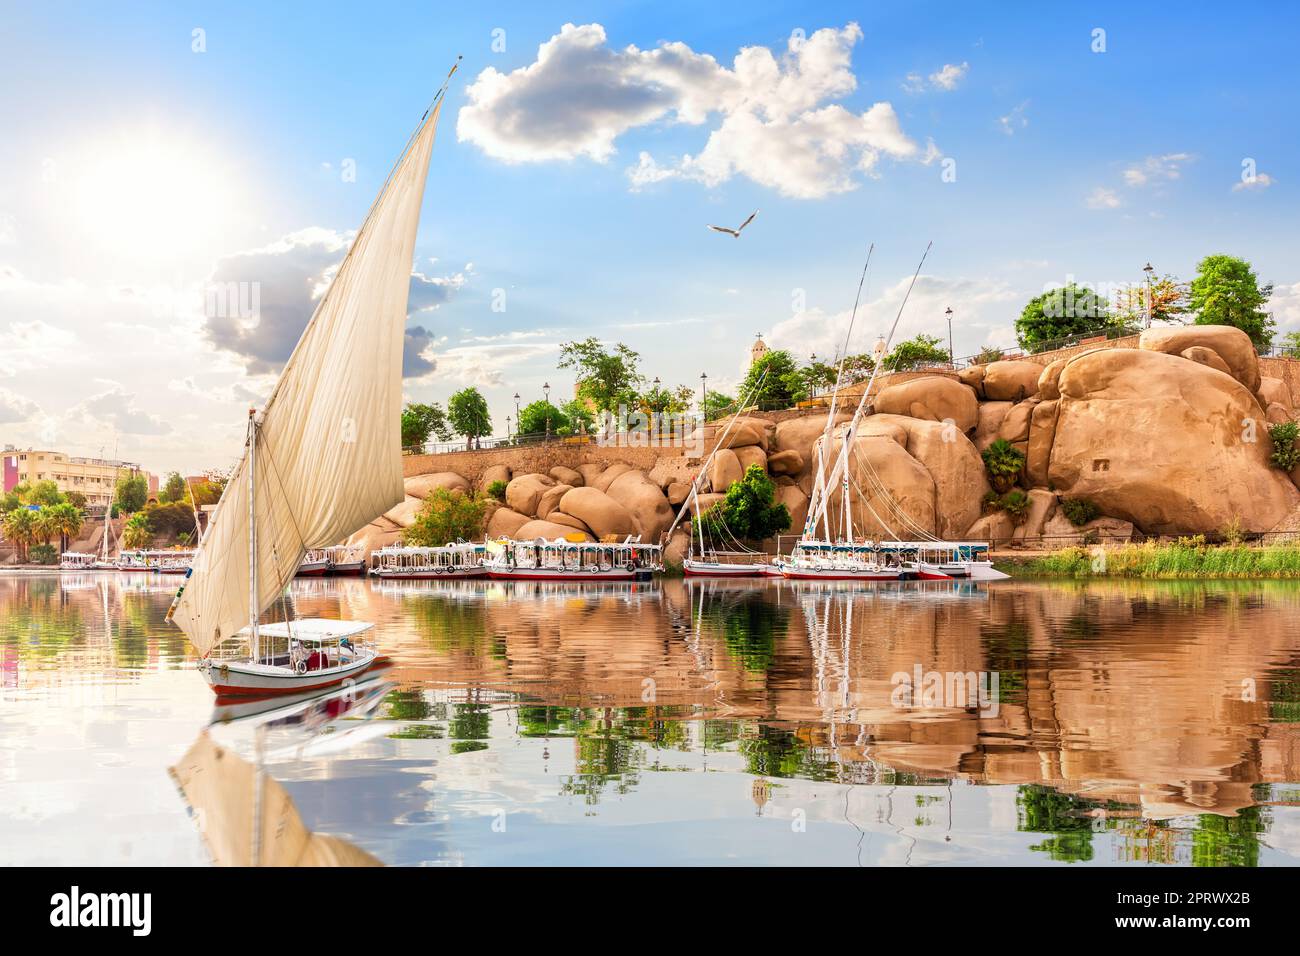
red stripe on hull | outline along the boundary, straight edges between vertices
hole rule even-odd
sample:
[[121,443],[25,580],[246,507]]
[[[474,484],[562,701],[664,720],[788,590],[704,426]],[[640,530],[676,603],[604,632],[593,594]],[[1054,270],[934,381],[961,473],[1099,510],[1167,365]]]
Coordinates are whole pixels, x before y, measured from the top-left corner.
[[848,581],[897,581],[902,579],[899,575],[893,575],[813,574],[783,572],[783,577],[796,580]]
[[296,574],[297,577],[307,577],[324,576],[326,573],[326,569],[323,567],[319,568],[299,569]]
[[374,668],[375,662],[368,666],[315,684],[296,684],[282,688],[253,688],[215,684],[208,685],[220,697],[258,698],[300,693],[340,684]]
[[545,574],[512,573],[488,571],[488,577],[494,580],[556,581],[592,582],[597,581],[634,581],[634,572],[612,574],[596,574],[576,572],[572,573]]

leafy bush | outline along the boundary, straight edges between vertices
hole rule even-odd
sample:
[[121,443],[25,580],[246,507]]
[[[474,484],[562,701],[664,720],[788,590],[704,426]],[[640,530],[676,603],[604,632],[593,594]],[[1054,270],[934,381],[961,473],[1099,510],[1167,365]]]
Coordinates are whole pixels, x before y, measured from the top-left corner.
[[461,540],[473,540],[481,536],[489,501],[487,496],[474,493],[468,494],[443,488],[434,490],[426,499],[412,526],[403,533],[404,543],[411,546],[437,547]]
[[1001,492],[1006,492],[1013,486],[1025,463],[1026,456],[1005,439],[997,439],[983,451],[982,456],[993,487]]
[[1002,509],[1001,496],[995,491],[991,490],[983,496],[982,502],[983,512],[986,514],[1001,510]]
[[1013,517],[1018,524],[1027,513],[1030,503],[1027,493],[1019,489],[1014,489],[1003,495],[1000,501],[1001,508]]
[[45,565],[50,565],[58,563],[59,559],[59,554],[57,549],[51,544],[38,544],[33,546],[29,549],[28,556],[29,563]]
[[725,538],[729,535],[736,538],[758,541],[789,529],[791,522],[790,514],[785,504],[774,504],[775,484],[758,464],[750,464],[742,478],[730,485],[723,500],[718,502],[701,517],[707,533]]
[[143,512],[138,512],[130,517],[123,527],[122,540],[123,546],[128,549],[134,549],[147,548],[153,543],[154,533],[150,525],[149,517]]
[[1100,517],[1100,511],[1092,502],[1085,499],[1062,499],[1060,503],[1061,509],[1066,518],[1076,527],[1084,525]]
[[1274,446],[1269,459],[1272,465],[1283,470],[1290,471],[1300,463],[1300,450],[1296,446],[1297,439],[1300,435],[1300,425],[1295,421],[1287,421],[1269,427],[1269,435]]
[[500,501],[505,501],[506,490],[508,483],[502,480],[497,480],[488,485],[486,491],[489,496]]

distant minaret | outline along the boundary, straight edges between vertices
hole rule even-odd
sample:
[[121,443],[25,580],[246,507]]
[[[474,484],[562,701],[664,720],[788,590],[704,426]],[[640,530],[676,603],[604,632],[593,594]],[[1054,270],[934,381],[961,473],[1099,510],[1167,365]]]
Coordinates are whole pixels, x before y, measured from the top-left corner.
[[758,333],[755,343],[751,346],[751,366],[758,362],[764,356],[768,353],[769,349],[762,337],[762,333]]

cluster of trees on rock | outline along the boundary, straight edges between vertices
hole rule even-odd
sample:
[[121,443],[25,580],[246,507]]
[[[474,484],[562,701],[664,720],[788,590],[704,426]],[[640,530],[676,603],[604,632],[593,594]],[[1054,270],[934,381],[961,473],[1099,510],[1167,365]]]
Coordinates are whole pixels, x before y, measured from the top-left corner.
[[[1270,348],[1276,323],[1264,308],[1274,289],[1271,283],[1261,284],[1249,261],[1236,257],[1216,253],[1200,260],[1195,278],[1185,284],[1169,274],[1152,280],[1150,291],[1150,314],[1153,322],[1190,322],[1200,325],[1228,325],[1244,331],[1260,352]],[[1089,287],[1070,283],[1041,293],[1026,304],[1015,324],[1019,346],[1029,352],[1045,351],[1074,336],[1094,334],[1112,337],[1137,333],[1143,325],[1147,309],[1147,288],[1136,288],[1137,295],[1121,309]],[[1292,343],[1300,349],[1300,335]]]

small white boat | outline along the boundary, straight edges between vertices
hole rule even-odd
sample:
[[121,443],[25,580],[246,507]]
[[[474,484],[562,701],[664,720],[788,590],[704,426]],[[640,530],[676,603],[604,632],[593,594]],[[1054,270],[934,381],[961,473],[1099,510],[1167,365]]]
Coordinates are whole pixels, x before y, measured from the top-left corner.
[[683,573],[688,576],[731,578],[760,578],[769,576],[774,567],[766,562],[758,563],[737,563],[689,557],[683,559]]
[[[329,686],[360,675],[379,659],[374,645],[361,637],[374,627],[368,622],[319,619],[301,619],[288,622],[259,625],[253,645],[257,650],[255,655],[215,659],[209,656],[199,662],[199,671],[207,682],[220,697],[261,696],[298,693]],[[236,636],[253,639],[254,635],[247,628]]]
[[486,577],[487,571],[483,564],[486,546],[469,543],[457,543],[438,547],[416,547],[390,546],[375,551],[372,555],[373,566],[369,574],[381,579],[408,579],[425,580]]
[[70,551],[61,553],[60,569],[66,571],[79,571],[96,570],[100,568],[99,556],[95,554]]
[[534,541],[505,540],[487,543],[488,557],[483,561],[488,576],[495,580],[551,581],[650,581],[655,572],[662,570],[660,546],[628,541],[620,543],[573,542],[562,539],[546,540],[540,538]]
[[299,566],[296,573],[296,577],[307,577],[324,576],[329,568],[329,563],[325,549],[311,549],[306,554]]
[[367,570],[365,549],[356,546],[338,545],[324,549],[327,567],[326,573],[331,576],[364,576]]

